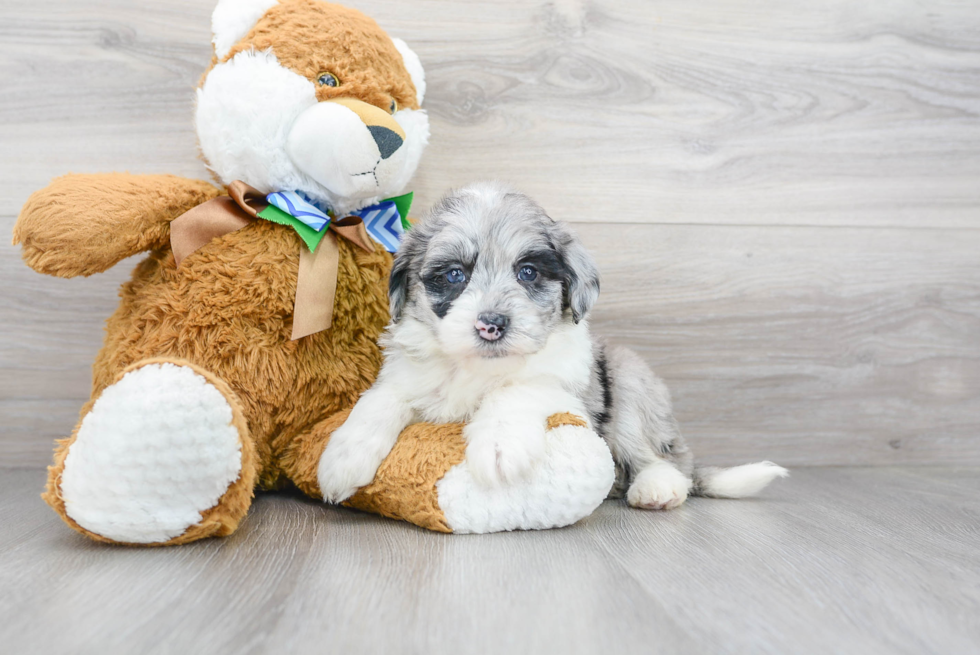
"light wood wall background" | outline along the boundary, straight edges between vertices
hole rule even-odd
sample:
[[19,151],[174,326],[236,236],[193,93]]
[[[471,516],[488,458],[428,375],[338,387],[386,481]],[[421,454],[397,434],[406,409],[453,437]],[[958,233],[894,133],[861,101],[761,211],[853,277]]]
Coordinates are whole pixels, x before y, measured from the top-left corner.
[[[593,325],[613,340],[634,346],[671,385],[681,426],[705,460],[722,463],[767,458],[786,464],[980,463],[980,3],[952,0],[753,0],[731,1],[348,0],[415,47],[428,71],[432,140],[414,185],[421,209],[448,187],[488,176],[513,181],[540,200],[554,216],[574,222],[599,261],[605,281]],[[88,393],[90,365],[131,260],[100,276],[66,281],[40,276],[22,264],[8,237],[20,207],[30,192],[61,173],[122,170],[206,177],[192,130],[193,89],[209,58],[211,0],[1,0],[0,5],[0,235],[0,335],[0,464],[33,467],[47,463],[53,439],[68,434]]]

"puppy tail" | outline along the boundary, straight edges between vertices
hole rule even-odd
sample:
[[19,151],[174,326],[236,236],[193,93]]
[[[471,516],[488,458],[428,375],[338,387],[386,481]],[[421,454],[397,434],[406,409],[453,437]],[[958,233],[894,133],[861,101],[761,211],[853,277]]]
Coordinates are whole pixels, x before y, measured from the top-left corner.
[[775,479],[789,476],[788,470],[769,461],[755,463],[726,468],[710,467],[696,467],[693,472],[693,486],[690,495],[719,498],[741,498],[756,495]]

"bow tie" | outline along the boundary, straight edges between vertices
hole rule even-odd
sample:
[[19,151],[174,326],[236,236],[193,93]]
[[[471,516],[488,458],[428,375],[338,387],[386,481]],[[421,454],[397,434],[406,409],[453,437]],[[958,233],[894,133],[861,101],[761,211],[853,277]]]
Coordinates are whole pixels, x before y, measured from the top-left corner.
[[190,210],[171,222],[171,244],[176,266],[180,265],[185,258],[212,240],[246,226],[254,219],[260,218],[293,228],[303,242],[299,247],[300,255],[291,339],[297,339],[329,328],[331,324],[340,255],[336,237],[323,240],[329,231],[368,252],[374,252],[373,240],[390,252],[397,250],[399,240],[409,226],[407,215],[414,194],[409,193],[351,212],[340,218],[329,208],[298,192],[286,190],[265,195],[241,181],[235,181],[228,185],[228,196],[220,196]]
[[[266,195],[268,207],[258,212],[257,217],[293,227],[313,252],[337,215],[331,208],[298,191],[279,191]],[[410,192],[348,213],[341,219],[348,222],[353,217],[361,219],[369,236],[390,252],[395,252],[402,236],[410,226],[407,217],[414,195]]]

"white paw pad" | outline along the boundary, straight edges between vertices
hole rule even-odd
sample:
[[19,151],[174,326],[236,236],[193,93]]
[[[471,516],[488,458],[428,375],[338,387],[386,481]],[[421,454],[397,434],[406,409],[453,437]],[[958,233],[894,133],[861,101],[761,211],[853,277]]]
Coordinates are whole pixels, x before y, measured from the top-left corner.
[[540,433],[528,432],[522,433],[516,430],[509,435],[482,435],[475,438],[469,436],[469,444],[466,450],[466,464],[475,480],[479,483],[488,486],[511,483],[527,478],[544,455],[545,437],[543,429]]
[[545,529],[569,525],[587,516],[600,505],[614,482],[615,474],[613,459],[604,440],[588,428],[566,425],[547,431],[541,458],[525,477],[506,484],[489,486],[475,480],[470,466],[465,462],[452,468],[437,484],[439,504],[451,529],[458,533],[484,533],[520,529]]
[[631,485],[627,493],[627,500],[630,506],[644,509],[665,510],[676,508],[686,500],[691,486],[691,480],[670,464],[664,463],[650,466],[640,471]]
[[68,516],[88,531],[120,542],[151,543],[167,541],[201,520],[201,513],[213,507],[231,484],[238,479],[241,469],[241,448],[238,430],[232,423],[233,411],[222,393],[189,367],[166,363],[148,365],[127,373],[119,382],[106,388],[84,419],[66,458],[60,486]]

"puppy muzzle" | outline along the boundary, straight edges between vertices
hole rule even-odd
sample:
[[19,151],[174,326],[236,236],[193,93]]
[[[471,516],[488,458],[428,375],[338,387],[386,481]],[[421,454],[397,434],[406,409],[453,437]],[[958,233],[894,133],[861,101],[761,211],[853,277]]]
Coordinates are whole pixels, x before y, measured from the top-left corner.
[[475,323],[475,328],[481,338],[487,341],[496,341],[503,337],[509,323],[509,319],[507,316],[495,313],[481,313]]

